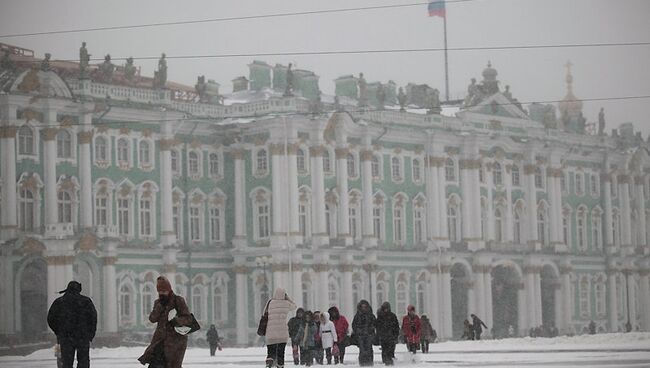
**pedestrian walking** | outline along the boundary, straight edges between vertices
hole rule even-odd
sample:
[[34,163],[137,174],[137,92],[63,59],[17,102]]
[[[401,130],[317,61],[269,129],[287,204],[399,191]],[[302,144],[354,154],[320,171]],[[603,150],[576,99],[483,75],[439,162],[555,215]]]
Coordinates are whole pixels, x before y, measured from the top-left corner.
[[188,335],[179,333],[175,328],[183,326],[191,326],[193,323],[193,318],[183,297],[175,294],[168,279],[163,276],[158,276],[156,287],[158,294],[158,298],[154,303],[153,309],[149,315],[149,322],[157,324],[150,343],[142,356],[138,359],[142,365],[149,364],[149,368],[181,368],[187,345]]
[[474,330],[472,324],[468,321],[470,320],[465,319],[463,323],[464,325],[463,334],[460,339],[470,340],[474,340]]
[[370,304],[365,300],[361,300],[358,304],[356,313],[352,323],[352,340],[355,341],[359,348],[359,366],[373,366],[373,341],[375,333],[375,325],[376,319],[372,311]]
[[91,365],[89,355],[90,343],[95,337],[97,322],[97,313],[94,305],[91,299],[80,294],[83,286],[78,282],[74,281],[69,281],[66,289],[59,292],[62,296],[56,299],[52,304],[48,312],[47,321],[49,326],[57,337],[57,341],[60,347],[60,353],[63,368],[72,368],[74,362],[75,352],[77,357],[77,368],[87,368]]
[[330,316],[328,312],[324,312],[321,314],[320,331],[321,343],[322,349],[325,353],[327,364],[331,365],[332,361],[333,353],[332,351],[334,347],[338,340],[338,338],[334,323],[330,320]]
[[482,327],[486,328],[487,329],[488,328],[482,320],[474,314],[471,314],[472,321],[472,325],[474,330],[474,340],[480,340],[481,335],[482,331]]
[[215,353],[217,348],[221,351],[222,347],[221,349],[220,339],[218,333],[214,324],[212,324],[207,332],[206,337],[208,343],[210,348],[210,355],[215,357]]
[[382,362],[386,365],[394,365],[394,357],[395,347],[397,343],[400,332],[399,322],[395,314],[391,310],[390,302],[384,302],[379,310],[377,315],[376,328],[379,341],[382,353]]
[[429,349],[429,344],[436,341],[437,335],[430,322],[426,315],[421,315],[421,334],[420,338],[421,348],[422,353],[428,353]]
[[409,352],[413,354],[419,349],[421,332],[421,322],[415,311],[415,307],[412,305],[407,306],[407,315],[404,316],[402,320],[402,329]]
[[289,320],[288,325],[289,336],[291,341],[292,347],[292,352],[294,363],[294,365],[300,365],[303,361],[301,358],[300,345],[297,341],[296,337],[298,333],[298,330],[304,319],[304,308],[298,308],[294,317]]
[[323,364],[323,359],[324,355],[320,332],[321,316],[321,311],[313,311],[313,320],[317,327],[317,331],[315,337],[315,346],[313,350],[314,361],[315,360],[317,364]]
[[336,347],[332,350],[337,350],[338,354],[334,353],[333,352],[335,364],[343,364],[344,360],[345,350],[349,339],[348,334],[349,323],[345,317],[341,315],[337,307],[333,306],[334,307],[329,308],[328,312],[330,316],[330,319],[334,324],[337,336],[337,342],[335,343]]
[[296,305],[289,297],[284,289],[279,287],[274,290],[272,298],[267,303],[266,308],[268,315],[268,319],[266,331],[267,357],[265,366],[269,368],[275,366],[279,368],[284,368],[284,357],[286,345],[289,338],[289,333],[287,325],[287,318],[290,312],[296,309]]
[[297,337],[303,359],[306,366],[311,366],[314,362],[316,350],[316,336],[318,332],[318,325],[313,319],[314,315],[310,310],[304,313],[304,319],[298,330]]

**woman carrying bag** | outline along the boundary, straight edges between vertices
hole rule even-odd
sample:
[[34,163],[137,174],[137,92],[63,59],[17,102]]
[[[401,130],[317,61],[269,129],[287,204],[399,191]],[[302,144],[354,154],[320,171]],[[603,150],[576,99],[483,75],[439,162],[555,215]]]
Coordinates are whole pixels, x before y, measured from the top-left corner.
[[285,349],[289,336],[287,324],[287,317],[290,312],[296,309],[295,303],[289,298],[284,289],[280,288],[276,288],[271,299],[267,302],[258,330],[259,336],[266,336],[267,351],[266,366],[268,368],[275,366],[279,368],[284,368],[284,357]]

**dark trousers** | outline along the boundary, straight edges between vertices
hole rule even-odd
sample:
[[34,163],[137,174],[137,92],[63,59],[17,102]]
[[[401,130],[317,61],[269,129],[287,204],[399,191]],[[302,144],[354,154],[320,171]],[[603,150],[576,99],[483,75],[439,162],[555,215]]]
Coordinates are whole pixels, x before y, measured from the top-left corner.
[[474,335],[474,340],[480,340],[481,334],[482,334],[482,330],[475,330]]
[[215,353],[218,346],[218,344],[210,344],[210,354],[211,356],[215,356]]
[[344,361],[345,349],[345,345],[342,343],[336,343],[339,349],[339,355],[334,357],[334,363],[337,364],[341,363],[341,365]]
[[59,342],[61,350],[62,366],[64,368],[72,368],[74,363],[75,351],[77,358],[77,368],[90,368],[89,354],[90,342],[72,338],[59,338]]
[[396,344],[392,341],[388,341],[386,342],[382,341],[381,344],[382,358],[382,362],[386,365],[393,365],[393,361]]
[[300,349],[299,345],[292,343],[292,354],[294,362],[294,365],[298,365],[301,363],[300,356]]
[[332,360],[332,348],[326,348],[325,351],[325,355],[327,363],[327,364],[331,364]]
[[373,344],[372,346],[373,336],[371,335],[364,335],[358,337],[359,356],[359,366],[373,366]]
[[301,357],[302,361],[301,364],[305,364],[307,366],[311,366],[314,362],[316,350],[313,348],[303,347],[305,348],[301,348],[300,353],[301,351]]
[[416,342],[409,342],[408,344],[407,342],[408,351],[414,354],[416,353],[419,344]]
[[315,349],[313,353],[317,364],[323,364],[324,352],[321,344],[319,343],[317,347],[313,348]]
[[421,343],[421,347],[422,353],[428,353],[429,351],[429,340],[422,340]]
[[267,345],[267,362],[269,359],[273,359],[273,362],[278,366],[284,366],[284,358],[286,343],[280,343],[276,344]]

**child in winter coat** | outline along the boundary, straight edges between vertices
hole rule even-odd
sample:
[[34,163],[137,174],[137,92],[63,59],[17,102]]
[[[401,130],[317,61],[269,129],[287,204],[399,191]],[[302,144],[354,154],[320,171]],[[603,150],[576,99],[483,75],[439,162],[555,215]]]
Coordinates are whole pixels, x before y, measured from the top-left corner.
[[316,324],[313,320],[313,315],[311,311],[307,311],[304,315],[304,321],[299,328],[296,336],[298,345],[299,345],[304,356],[304,362],[306,366],[310,366],[313,364],[314,356],[316,349],[316,340],[315,338],[318,332],[318,328]]
[[429,343],[434,342],[437,336],[427,316],[422,314],[421,319],[422,331],[420,339],[422,353],[428,353],[429,349]]
[[344,360],[345,351],[346,345],[346,337],[348,334],[349,323],[345,317],[341,315],[337,307],[333,306],[328,311],[331,320],[334,324],[337,336],[337,342],[334,344],[337,346],[338,354],[334,354],[334,360],[335,364],[343,364]]
[[406,316],[404,316],[402,324],[402,329],[408,349],[411,353],[415,354],[419,347],[420,342],[421,328],[421,323],[420,319],[415,312],[415,308],[413,305],[409,305],[407,309],[408,312]]
[[332,350],[334,346],[338,341],[336,329],[334,323],[330,320],[330,316],[328,312],[323,312],[320,317],[321,318],[320,325],[320,334],[322,347],[325,351],[326,359],[329,366],[332,361]]

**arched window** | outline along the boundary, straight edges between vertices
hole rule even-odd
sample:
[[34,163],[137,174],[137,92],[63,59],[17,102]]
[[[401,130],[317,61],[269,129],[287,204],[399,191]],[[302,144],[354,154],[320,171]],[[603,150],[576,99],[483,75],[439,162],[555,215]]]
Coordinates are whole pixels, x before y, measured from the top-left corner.
[[190,240],[194,242],[202,241],[203,237],[203,228],[202,213],[203,211],[202,202],[197,203],[191,203],[189,210],[189,220]]
[[579,250],[587,250],[587,227],[586,225],[587,221],[587,217],[586,210],[583,206],[577,210],[576,216],[577,246]]
[[146,282],[142,287],[141,300],[141,313],[142,319],[144,323],[148,323],[148,319],[146,316],[150,314],[153,309],[154,302],[157,297],[157,293],[154,285],[150,282]]
[[406,283],[402,281],[399,281],[396,286],[395,299],[396,297],[396,306],[395,313],[401,315],[407,311],[408,301],[408,292]]
[[378,239],[383,241],[385,233],[384,230],[385,226],[384,198],[379,195],[376,195],[373,204],[373,210],[372,214],[373,218],[373,236]]
[[354,155],[352,153],[348,153],[347,156],[347,169],[348,177],[355,177],[356,175],[356,164]]
[[503,183],[503,174],[501,165],[499,162],[495,162],[493,166],[493,181],[494,185],[502,185]]
[[209,158],[209,173],[210,177],[215,178],[220,177],[220,159],[218,154],[216,153],[210,153]]
[[299,173],[305,173],[306,171],[306,161],[305,152],[303,149],[299,148],[297,151],[296,156],[297,165],[297,169]]
[[303,274],[302,278],[301,287],[302,297],[304,308],[307,309],[314,307],[314,289],[310,278],[308,274]]
[[58,219],[60,223],[72,223],[72,197],[69,192],[64,190],[60,190],[57,195],[58,197]]
[[117,211],[118,227],[118,231],[121,236],[130,236],[132,232],[131,229],[132,218],[131,213],[131,199],[123,197],[117,197]]
[[445,175],[446,181],[455,181],[456,179],[456,172],[455,163],[453,159],[449,158],[445,161]]
[[34,227],[35,204],[33,192],[28,189],[23,188],[20,190],[19,205],[19,226],[22,231],[33,231]]
[[520,176],[520,171],[519,166],[513,164],[511,172],[512,184],[514,186],[519,186],[521,185]]
[[142,197],[139,202],[140,218],[139,216],[140,228],[140,236],[147,237],[153,236],[153,222],[154,218],[153,209],[153,202],[151,197]]
[[203,285],[195,285],[192,289],[192,311],[194,315],[198,321],[205,321],[206,319],[204,303],[205,298]]
[[567,193],[567,179],[566,175],[568,175],[563,171],[560,177],[560,186],[562,193]]
[[459,207],[457,202],[452,199],[448,205],[447,212],[447,222],[449,238],[450,242],[455,243],[460,242],[461,238],[461,232],[459,211]]
[[301,236],[306,239],[310,236],[308,216],[308,208],[309,206],[307,201],[301,201],[298,206],[299,224],[299,231]]
[[147,166],[151,165],[151,161],[150,146],[149,142],[144,140],[139,142],[139,153],[140,165],[143,166]]
[[523,230],[522,232],[523,227],[522,218],[523,209],[521,207],[517,206],[516,206],[514,210],[513,228],[514,232],[513,237],[515,244],[521,244],[522,242],[522,236]]
[[337,226],[336,205],[328,202],[325,206],[326,229],[330,238],[337,238]]
[[129,143],[127,139],[125,138],[121,138],[118,140],[117,147],[117,156],[118,164],[124,165],[128,165],[130,161],[129,158]]
[[386,283],[384,282],[378,282],[376,288],[376,292],[378,304],[382,304],[383,302],[388,301],[387,288]]
[[180,175],[181,170],[180,165],[179,155],[178,151],[174,150],[170,150],[171,162],[171,169],[173,174],[176,175]]
[[494,224],[495,230],[494,228],[495,240],[497,242],[503,242],[503,223],[504,225],[502,209],[498,208],[495,211],[495,219]]
[[421,181],[422,177],[421,170],[421,161],[418,159],[413,159],[412,161],[413,181],[417,183]]
[[210,241],[214,243],[222,242],[225,240],[224,233],[224,212],[222,206],[211,205],[209,212],[210,234]]
[[34,138],[32,129],[29,126],[25,125],[19,129],[18,134],[18,138],[19,154],[29,155],[33,155],[35,153],[34,148]]
[[256,241],[265,240],[269,238],[270,234],[270,194],[269,192],[259,189],[253,198],[253,204],[255,220],[254,221],[254,237]]
[[579,278],[579,310],[581,318],[588,318],[590,315],[590,282],[587,276],[584,275]]
[[261,149],[257,151],[256,156],[256,167],[255,171],[257,175],[262,175],[266,174],[268,169],[267,152],[265,149]]
[[212,306],[213,310],[212,313],[213,319],[217,322],[225,322],[228,318],[228,313],[227,292],[227,288],[223,285],[219,284],[213,288],[213,301]]
[[61,130],[56,136],[57,144],[57,158],[72,158],[72,145],[71,136],[69,132],[65,130]]
[[564,244],[568,246],[571,246],[571,240],[572,242],[571,235],[571,213],[569,208],[565,208],[563,211],[562,219],[563,239]]
[[354,280],[352,284],[352,299],[353,305],[357,305],[362,298],[362,284],[360,280]]
[[349,225],[351,237],[355,240],[361,240],[361,213],[360,202],[357,198],[354,202],[351,201],[349,208]]
[[542,189],[544,186],[543,176],[543,172],[541,167],[536,167],[534,173],[534,177],[535,187],[539,189]]
[[425,283],[421,281],[416,284],[416,311],[421,315],[425,313],[426,302]]
[[426,208],[422,205],[415,203],[413,208],[414,224],[413,229],[414,227],[414,244],[420,244],[424,243],[426,239],[425,228]]
[[[135,314],[133,309],[134,295],[133,290],[131,286],[125,283],[120,286],[119,293],[119,315],[120,325],[124,326],[125,325],[133,324],[135,318]],[[148,313],[152,311],[148,311]]]
[[606,300],[605,281],[603,277],[599,276],[596,281],[594,290],[595,296],[595,307],[596,315],[601,318],[605,316],[606,312]]
[[196,152],[192,151],[188,153],[188,166],[189,174],[193,176],[195,176],[199,175],[199,156]]
[[104,191],[96,194],[95,199],[95,225],[100,226],[107,226],[109,223],[108,200],[109,202],[108,194]]
[[102,136],[99,136],[95,138],[95,160],[99,162],[107,162],[108,160],[108,149],[107,142],[106,138]]
[[575,174],[575,190],[577,195],[583,195],[584,193],[584,174],[580,172],[579,172]]
[[597,209],[592,212],[591,216],[592,222],[591,221],[592,229],[592,243],[596,249],[602,249],[603,244],[602,239],[602,213]]
[[591,174],[590,177],[590,191],[592,196],[598,196],[599,194],[598,178],[597,175],[593,174]]
[[539,242],[544,245],[549,245],[549,229],[547,207],[543,203],[539,205],[537,213],[538,237]]
[[373,179],[379,179],[380,177],[380,161],[379,156],[375,155],[373,155],[371,163],[371,171]]
[[393,199],[393,242],[397,245],[404,245],[406,240],[406,229],[405,218],[404,214],[405,208],[401,195]]
[[392,157],[391,160],[391,167],[392,177],[394,181],[398,181],[402,180],[401,160],[397,157]]
[[618,209],[614,209],[613,211],[612,220],[613,224],[612,225],[612,231],[613,239],[615,247],[619,248],[621,245],[620,223],[620,215]]
[[331,158],[329,150],[325,149],[323,153],[323,170],[324,172],[329,174],[333,173],[331,161]]

